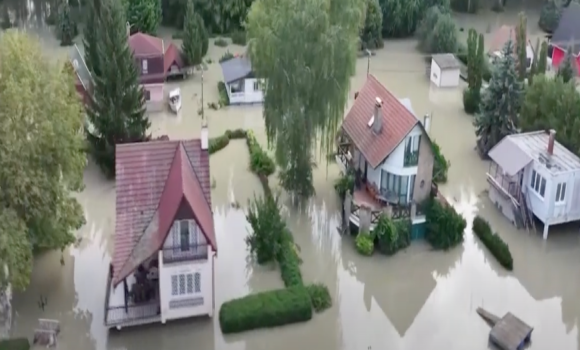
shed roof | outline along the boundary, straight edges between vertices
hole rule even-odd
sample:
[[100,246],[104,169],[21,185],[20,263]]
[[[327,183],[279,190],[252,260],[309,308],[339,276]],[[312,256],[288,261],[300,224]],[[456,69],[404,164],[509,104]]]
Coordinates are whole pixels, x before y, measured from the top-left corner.
[[[549,138],[549,133],[544,131],[531,132],[511,135],[507,136],[513,143],[532,159],[537,160],[541,163],[553,174],[571,171],[580,171],[580,158],[562,145],[557,141],[554,142],[553,154],[550,157],[547,153],[547,149]],[[510,159],[508,160],[516,163],[516,159]]]
[[113,263],[113,282],[115,286],[135,270],[141,264],[161,248],[169,231],[180,204],[182,201],[190,207],[201,230],[210,245],[217,251],[211,204],[209,173],[209,156],[207,150],[202,150],[200,139],[183,141],[157,141],[116,145],[116,218]]
[[550,43],[561,48],[565,51],[568,46],[572,45],[574,54],[578,54],[580,51],[580,4],[573,1],[563,9],[558,25],[552,36]]
[[[379,82],[373,75],[369,75],[366,82],[360,91],[353,105],[343,121],[342,128],[363,155],[370,165],[375,168],[398,146],[417,124],[422,125],[411,111]],[[382,132],[378,134],[374,133],[368,125],[370,119],[373,115],[375,103],[377,96],[382,102],[381,113],[383,120],[383,127]]]
[[534,159],[523,150],[509,136],[504,138],[488,152],[488,156],[496,163],[510,176],[512,176],[516,174]]
[[439,66],[439,68],[443,70],[448,69],[456,69],[460,68],[459,62],[457,60],[454,55],[450,53],[445,53],[447,54],[436,54],[432,56],[433,61]]
[[253,74],[251,63],[248,57],[244,56],[237,56],[239,57],[234,57],[226,61],[220,63],[225,83],[229,83],[248,77]]

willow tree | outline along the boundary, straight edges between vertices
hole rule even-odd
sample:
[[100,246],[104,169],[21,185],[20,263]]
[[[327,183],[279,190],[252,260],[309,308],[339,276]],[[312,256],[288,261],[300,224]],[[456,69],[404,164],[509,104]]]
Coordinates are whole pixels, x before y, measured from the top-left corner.
[[276,147],[276,161],[281,170],[280,175],[281,184],[289,193],[302,197],[308,197],[314,193],[312,182],[313,152],[318,145],[321,152],[327,151],[334,145],[334,136],[342,119],[350,85],[350,78],[354,74],[359,32],[363,22],[364,2],[354,0],[255,0],[248,17],[247,28],[250,40],[249,51],[253,69],[259,77],[265,79],[264,117],[269,145]]

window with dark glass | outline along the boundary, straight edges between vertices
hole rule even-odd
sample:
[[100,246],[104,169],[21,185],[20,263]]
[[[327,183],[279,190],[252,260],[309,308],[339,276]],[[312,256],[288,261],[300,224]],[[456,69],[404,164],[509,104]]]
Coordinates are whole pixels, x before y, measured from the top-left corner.
[[409,189],[411,184],[415,185],[414,184],[414,176],[401,176],[390,173],[386,171],[382,170],[381,173],[381,179],[380,194],[386,201],[391,202],[402,204],[407,204],[409,198],[412,198],[412,190]]
[[418,164],[419,148],[421,137],[421,135],[414,136],[405,138],[405,143],[404,166],[406,167],[411,166],[415,166]]
[[180,223],[180,242],[181,250],[186,252],[189,248],[190,239],[189,241],[190,234],[189,229],[189,224],[188,220],[181,220]]

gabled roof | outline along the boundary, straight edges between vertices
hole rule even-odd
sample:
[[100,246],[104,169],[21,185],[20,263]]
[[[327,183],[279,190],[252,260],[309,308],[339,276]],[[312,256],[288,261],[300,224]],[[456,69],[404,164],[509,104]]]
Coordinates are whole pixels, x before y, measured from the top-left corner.
[[91,74],[86,65],[83,55],[77,45],[75,44],[71,50],[69,54],[69,58],[72,65],[79,81],[82,85],[85,90],[87,90],[92,82],[92,78]]
[[115,286],[135,270],[138,266],[158,251],[162,246],[168,234],[178,209],[182,201],[190,207],[202,232],[213,249],[217,251],[211,204],[209,173],[209,156],[207,150],[201,150],[201,140],[190,140],[186,141],[157,141],[116,145],[116,211],[115,244],[112,262],[113,268],[113,282]]
[[167,73],[173,64],[176,64],[180,69],[184,68],[184,64],[181,53],[177,47],[172,43],[170,43],[165,52],[164,59],[164,72]]
[[508,176],[513,176],[530,163],[533,159],[516,144],[513,139],[509,137],[505,137],[488,152],[488,156],[506,172]]
[[[360,91],[353,105],[343,121],[342,128],[365,158],[374,169],[398,146],[417,124],[422,125],[411,111],[379,82],[373,75],[369,75],[366,82]],[[377,135],[368,124],[374,112],[375,101],[378,96],[382,101],[382,131]]]
[[164,43],[162,39],[149,35],[143,33],[137,32],[129,37],[128,43],[135,56],[142,57],[162,56],[165,52]]
[[567,50],[568,46],[572,45],[573,52],[576,56],[580,51],[580,5],[572,0],[568,6],[562,9],[562,13],[557,27],[553,34],[550,42],[551,44],[560,48],[565,51]]
[[249,77],[253,74],[251,63],[247,57],[243,56],[237,56],[239,57],[234,57],[226,61],[220,63],[225,83],[230,83],[244,78]]

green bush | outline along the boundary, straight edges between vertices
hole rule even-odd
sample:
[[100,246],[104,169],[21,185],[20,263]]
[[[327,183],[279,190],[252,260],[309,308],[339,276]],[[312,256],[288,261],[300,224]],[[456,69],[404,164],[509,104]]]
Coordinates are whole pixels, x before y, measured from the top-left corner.
[[16,338],[14,339],[9,339],[0,341],[0,350],[29,350],[30,348],[30,344],[28,339],[24,338]]
[[432,151],[434,155],[433,176],[433,181],[436,183],[443,183],[447,182],[447,178],[448,170],[450,166],[450,162],[446,160],[446,159],[442,153],[439,145],[432,139]]
[[219,62],[220,63],[227,61],[235,57],[229,50],[225,50],[227,51],[220,57]]
[[247,134],[246,139],[250,155],[250,168],[254,173],[258,175],[269,176],[273,174],[275,170],[275,166],[274,162],[266,152],[262,148],[257,141],[252,131],[248,131]]
[[222,38],[218,38],[214,40],[214,45],[220,47],[227,47],[228,45],[228,41],[226,39]]
[[243,46],[245,46],[247,42],[247,39],[246,32],[242,31],[235,31],[237,32],[233,32],[230,36],[231,39],[233,44]]
[[463,101],[464,111],[468,114],[474,114],[478,111],[480,99],[480,95],[481,95],[477,90],[468,88],[465,88],[463,92]]
[[427,241],[436,249],[442,249],[447,250],[457,245],[462,242],[466,223],[465,219],[455,211],[453,207],[447,204],[440,203],[438,199],[432,197],[427,208],[426,219],[427,224],[426,235]]
[[303,282],[300,267],[301,261],[298,255],[297,247],[293,240],[291,233],[287,230],[285,230],[282,237],[281,246],[277,259],[281,272],[281,277],[286,287],[302,286]]
[[328,289],[325,285],[317,283],[318,284],[313,284],[306,287],[306,289],[311,298],[312,306],[316,312],[321,312],[331,307],[332,305],[332,300]]
[[419,48],[422,52],[433,54],[440,53],[457,52],[458,46],[457,29],[455,23],[448,12],[442,12],[440,6],[432,6],[427,11],[424,18],[420,23],[417,29],[416,35],[419,40]]
[[347,192],[350,191],[352,192],[354,188],[355,177],[353,173],[351,172],[346,173],[348,174],[341,174],[339,178],[335,181],[334,186],[335,189],[341,201],[343,201]]
[[365,22],[360,35],[361,49],[364,50],[368,49],[371,50],[384,47],[384,43],[382,37],[382,26],[383,18],[381,8],[378,0],[366,0],[366,11]]
[[509,270],[513,270],[513,259],[508,246],[501,238],[500,236],[493,232],[488,222],[479,216],[474,217],[472,229],[482,242],[502,266]]
[[411,242],[411,235],[412,223],[410,219],[399,219],[394,221],[395,228],[397,232],[398,240],[397,244],[398,250],[403,249],[409,246]]
[[229,97],[225,83],[223,81],[219,81],[217,86],[219,94],[219,103],[221,107],[227,106],[230,104]]
[[541,29],[546,32],[551,33],[557,28],[561,15],[561,10],[555,0],[548,0],[544,2],[541,10],[538,24]]
[[398,241],[399,239],[395,224],[393,222],[387,215],[383,214],[379,217],[379,219],[373,231],[373,236],[377,238],[378,242],[379,251],[384,254],[388,255],[392,255],[398,251]]
[[255,254],[258,264],[264,264],[272,261],[281,253],[286,226],[284,221],[281,216],[278,204],[277,197],[268,196],[258,197],[249,202],[246,218],[252,228],[252,232],[247,236],[245,240],[251,254]]
[[219,313],[219,320],[221,329],[224,334],[240,332],[254,329],[274,327],[294,323],[306,321],[311,319],[313,312],[311,298],[305,287],[300,286],[265,292],[255,294],[225,302],[221,307]]
[[218,137],[209,140],[208,149],[209,154],[212,154],[223,149],[228,145],[230,140],[235,139],[242,139],[246,137],[246,131],[242,129],[237,129],[233,130],[228,130],[222,135]]
[[366,256],[370,256],[373,254],[374,250],[374,244],[372,236],[368,233],[361,232],[357,236],[355,240],[355,244],[357,251],[361,254]]

